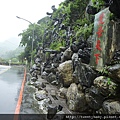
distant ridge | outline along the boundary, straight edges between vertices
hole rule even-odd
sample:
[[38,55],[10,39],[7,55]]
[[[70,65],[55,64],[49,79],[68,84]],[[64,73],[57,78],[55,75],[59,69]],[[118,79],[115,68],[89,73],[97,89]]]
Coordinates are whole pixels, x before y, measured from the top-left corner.
[[13,38],[8,39],[3,42],[0,42],[0,58],[2,56],[7,52],[11,51],[12,50],[16,50],[14,49],[18,48],[19,45],[21,40],[18,38],[13,37]]

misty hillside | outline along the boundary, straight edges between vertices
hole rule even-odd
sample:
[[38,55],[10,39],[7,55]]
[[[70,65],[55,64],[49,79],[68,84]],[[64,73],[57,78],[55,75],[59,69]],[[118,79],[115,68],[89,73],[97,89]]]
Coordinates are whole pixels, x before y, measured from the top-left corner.
[[[10,52],[15,50],[19,47],[20,39],[16,38],[11,38],[3,42],[0,42],[0,57],[2,58],[6,58],[7,54]],[[19,49],[23,49],[21,48],[20,48]],[[18,50],[18,51],[19,51],[20,50]]]
[[3,42],[0,42],[0,50],[4,51],[5,49],[5,51],[9,50],[13,50],[17,48],[19,46],[20,40],[21,39],[15,38],[14,37],[9,39],[8,39]]
[[5,54],[1,54],[1,58],[5,59],[9,59],[18,57],[20,54],[20,53],[24,51],[24,47],[19,47],[14,50],[9,51],[4,53]]

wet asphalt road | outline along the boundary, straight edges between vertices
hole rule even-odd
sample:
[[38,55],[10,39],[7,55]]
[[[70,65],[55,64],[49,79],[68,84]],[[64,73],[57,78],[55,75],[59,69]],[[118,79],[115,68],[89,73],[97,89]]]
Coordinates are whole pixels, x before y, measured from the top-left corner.
[[24,75],[24,68],[23,66],[19,67],[15,66],[12,66],[12,67],[3,73],[0,74],[0,114],[14,114],[17,103],[17,101],[18,99],[21,86]]

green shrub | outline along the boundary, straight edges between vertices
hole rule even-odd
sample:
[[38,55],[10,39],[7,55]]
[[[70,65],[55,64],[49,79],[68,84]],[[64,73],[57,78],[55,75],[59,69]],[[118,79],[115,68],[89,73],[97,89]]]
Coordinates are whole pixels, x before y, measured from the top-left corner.
[[54,50],[60,50],[60,47],[63,46],[64,46],[64,41],[60,42],[58,41],[54,41],[56,42],[51,43],[50,48]]

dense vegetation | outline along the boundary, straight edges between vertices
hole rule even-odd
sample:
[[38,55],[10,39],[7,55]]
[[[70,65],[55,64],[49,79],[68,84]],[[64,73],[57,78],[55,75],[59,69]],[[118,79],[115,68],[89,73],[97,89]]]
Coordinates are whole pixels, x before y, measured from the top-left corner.
[[[29,26],[26,30],[19,34],[19,36],[22,36],[22,39],[20,44],[23,46],[25,46],[25,52],[21,54],[21,58],[26,58],[30,63],[31,55],[35,57],[36,49],[41,46],[44,50],[44,48],[49,48],[55,50],[60,50],[58,49],[62,46],[66,47],[68,46],[75,41],[83,40],[87,40],[90,35],[92,34],[93,30],[93,22],[94,16],[91,15],[91,16],[86,13],[86,8],[89,3],[89,0],[66,0],[60,4],[57,10],[54,5],[50,8],[54,11],[52,13],[46,12],[47,16],[46,17],[39,20],[37,24],[29,25]],[[32,39],[32,31],[34,28],[34,36],[33,51],[31,51]],[[94,6],[95,6],[95,2],[93,1]],[[98,2],[101,4],[101,2],[97,1]]]

